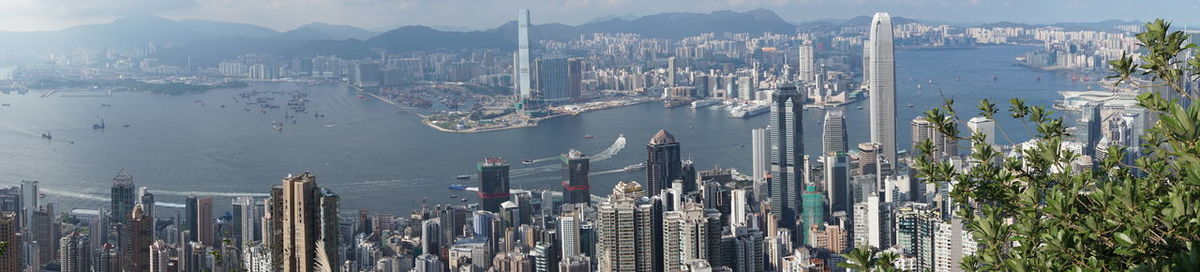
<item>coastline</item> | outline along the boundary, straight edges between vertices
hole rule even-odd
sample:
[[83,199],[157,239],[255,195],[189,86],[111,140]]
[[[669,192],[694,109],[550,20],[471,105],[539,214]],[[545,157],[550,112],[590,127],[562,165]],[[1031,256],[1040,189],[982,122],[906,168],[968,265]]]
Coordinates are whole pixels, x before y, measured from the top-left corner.
[[[576,115],[588,112],[611,109],[640,104],[660,100],[651,98],[636,98],[612,105],[599,107],[593,107],[583,108],[572,113],[562,112],[540,117],[530,118],[524,123],[493,127],[470,128],[461,130],[444,128],[433,123],[433,121],[429,120],[427,115],[417,112],[415,108],[405,106],[351,84],[345,84],[358,91],[366,94],[378,100],[392,105],[396,107],[414,114],[421,118],[420,122],[424,125],[441,132],[456,133],[476,133],[496,131],[533,127],[536,127],[541,121],[568,115]],[[611,100],[607,102],[619,101],[617,100]]]

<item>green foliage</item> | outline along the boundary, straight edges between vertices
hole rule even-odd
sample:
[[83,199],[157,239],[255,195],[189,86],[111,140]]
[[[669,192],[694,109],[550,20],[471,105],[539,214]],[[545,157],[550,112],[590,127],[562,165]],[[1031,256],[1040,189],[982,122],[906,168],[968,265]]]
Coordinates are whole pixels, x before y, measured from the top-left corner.
[[[1005,158],[978,135],[961,136],[952,101],[944,106],[926,111],[925,116],[941,134],[972,141],[971,166],[963,171],[957,171],[947,162],[932,160],[932,142],[918,143],[912,166],[918,171],[917,177],[929,182],[949,182],[955,186],[951,196],[979,247],[975,255],[965,257],[960,266],[967,271],[1187,271],[1200,268],[1200,148],[1200,106],[1196,104],[1186,107],[1150,91],[1138,97],[1139,103],[1159,119],[1144,135],[1139,158],[1131,166],[1121,161],[1129,147],[1109,146],[1103,159],[1093,160],[1094,168],[1079,168],[1072,164],[1082,156],[1062,147],[1069,137],[1063,118],[1041,106],[1031,106],[1017,98],[1010,100],[1009,115],[1035,130],[1035,146],[1020,151],[1018,158]],[[1182,32],[1170,31],[1170,24],[1161,19],[1146,24],[1146,32],[1136,35],[1146,53],[1136,60],[1129,54],[1110,62],[1119,83],[1132,84],[1134,80],[1144,78],[1188,96],[1179,83],[1200,78],[1200,55],[1181,61],[1183,51],[1195,47]],[[869,249],[856,249],[846,255],[848,262],[843,267],[864,271],[880,271],[878,258]],[[983,100],[978,107],[982,116],[992,118],[998,111],[990,101]]]
[[901,271],[893,265],[898,257],[896,254],[888,252],[879,252],[874,248],[864,246],[852,250],[842,256],[846,258],[847,262],[836,264],[840,267],[856,271],[871,272],[896,272]]

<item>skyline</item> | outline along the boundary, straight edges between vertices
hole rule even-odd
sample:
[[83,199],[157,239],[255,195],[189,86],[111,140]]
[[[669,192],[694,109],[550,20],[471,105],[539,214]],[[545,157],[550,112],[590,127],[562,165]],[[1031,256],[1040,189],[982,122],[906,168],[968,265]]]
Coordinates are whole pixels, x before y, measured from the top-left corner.
[[[402,1],[382,0],[340,1],[313,0],[279,1],[256,0],[231,8],[227,0],[175,0],[167,1],[123,0],[104,3],[77,3],[71,0],[39,1],[22,0],[11,3],[0,11],[0,31],[54,31],[76,26],[107,23],[120,18],[134,16],[153,16],[177,20],[203,20],[254,24],[278,31],[288,31],[310,23],[322,23],[353,26],[374,31],[384,31],[403,26],[422,25],[457,31],[489,29],[513,21],[512,10],[528,8],[539,18],[533,24],[559,23],[573,25],[616,18],[634,18],[653,14],[679,12],[708,13],[721,10],[743,11],[764,8],[773,11],[790,23],[848,19],[884,11],[903,17],[942,23],[969,24],[996,22],[1011,22],[1037,24],[1123,20],[1147,21],[1154,18],[1164,18],[1186,27],[1200,24],[1200,20],[1186,18],[1200,10],[1200,2],[1178,1],[1159,1],[1160,5],[1145,5],[1134,1],[1112,0],[1090,1],[1040,1],[1022,0],[1000,1],[972,0],[958,1],[914,0],[855,1],[848,3],[819,0],[745,0],[705,1],[701,3],[681,5],[678,0],[660,1],[630,5],[631,0],[578,0],[557,2],[544,0],[527,0],[498,2],[406,0]],[[1086,13],[1065,11],[1089,9]]]

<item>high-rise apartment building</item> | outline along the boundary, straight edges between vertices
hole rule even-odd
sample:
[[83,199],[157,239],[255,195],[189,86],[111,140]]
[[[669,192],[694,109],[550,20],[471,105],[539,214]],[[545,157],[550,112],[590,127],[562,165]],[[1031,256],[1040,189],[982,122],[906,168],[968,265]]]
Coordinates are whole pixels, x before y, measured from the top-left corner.
[[22,254],[18,254],[22,251],[22,243],[20,234],[21,229],[18,225],[18,217],[16,213],[12,212],[0,212],[0,247],[3,247],[3,252],[14,253],[0,255],[0,271],[21,271],[23,267],[22,264]]
[[60,271],[65,272],[88,272],[92,271],[91,260],[90,260],[92,249],[89,243],[89,239],[85,236],[77,232],[73,232],[60,239]]
[[645,194],[640,184],[631,181],[618,183],[607,201],[600,203],[597,208],[597,233],[599,242],[597,248],[598,270],[603,272],[648,271],[654,271],[657,263],[655,251],[659,251],[654,242],[655,232],[659,229],[653,220],[655,211],[654,203],[648,198],[644,198]]
[[807,84],[813,84],[816,75],[816,71],[814,53],[814,48],[811,41],[806,41],[799,47],[798,68],[798,72],[799,80]]
[[980,134],[984,135],[984,144],[991,145],[995,145],[996,135],[995,128],[996,124],[995,120],[981,116],[971,118],[968,122],[967,126],[972,134]]
[[137,204],[133,208],[125,224],[126,232],[128,238],[124,239],[125,245],[122,254],[126,271],[150,271],[150,247],[153,241],[153,218],[144,213],[143,205]]
[[281,218],[282,237],[280,241],[273,241],[282,244],[282,254],[277,256],[281,259],[282,272],[306,272],[315,271],[317,262],[327,265],[333,265],[332,269],[336,270],[341,266],[336,265],[339,259],[339,240],[338,197],[330,191],[317,186],[315,175],[306,172],[299,175],[288,177],[282,180],[281,201],[281,214],[271,214]]
[[209,246],[216,246],[217,244],[215,239],[213,209],[213,200],[210,196],[205,198],[200,198],[196,200],[196,217],[195,219],[196,229],[193,230],[197,238],[197,242],[199,242]]

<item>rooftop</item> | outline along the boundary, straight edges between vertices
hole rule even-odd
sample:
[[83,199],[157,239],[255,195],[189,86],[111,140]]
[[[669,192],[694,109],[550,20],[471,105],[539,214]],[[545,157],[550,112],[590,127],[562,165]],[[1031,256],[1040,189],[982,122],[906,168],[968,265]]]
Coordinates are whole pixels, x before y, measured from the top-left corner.
[[654,144],[656,145],[663,144],[676,143],[675,137],[664,129],[656,133],[650,140],[650,144]]

